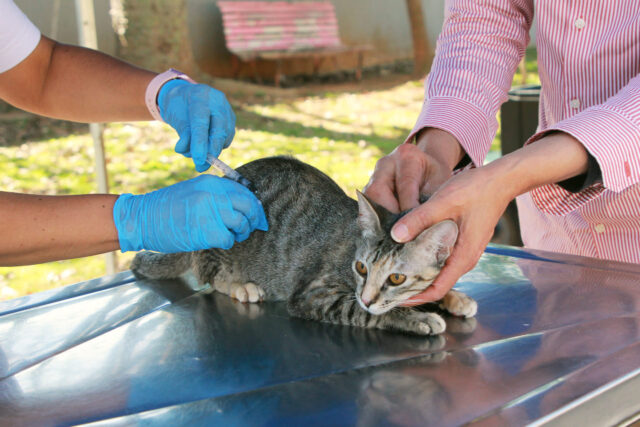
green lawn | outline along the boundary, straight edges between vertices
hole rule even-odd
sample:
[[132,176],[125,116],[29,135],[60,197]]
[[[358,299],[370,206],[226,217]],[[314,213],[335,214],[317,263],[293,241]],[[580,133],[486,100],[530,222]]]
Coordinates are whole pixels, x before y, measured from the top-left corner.
[[[296,98],[278,98],[259,96],[237,98],[228,93],[237,116],[237,134],[231,147],[219,157],[233,167],[261,157],[282,154],[292,155],[319,168],[331,176],[352,196],[366,184],[377,159],[386,154],[402,141],[413,126],[423,100],[423,89],[421,81],[405,81],[394,85],[377,85],[375,90],[363,91],[368,82],[352,90],[329,92],[316,90],[317,94]],[[25,138],[0,149],[0,189],[8,191],[49,194],[75,194],[96,192],[93,171],[92,142],[89,134],[80,132],[50,139]],[[111,193],[142,193],[196,176],[190,161],[172,152],[177,137],[168,125],[151,122],[109,124],[106,128],[105,139]],[[101,276],[105,270],[103,256],[85,258],[25,267],[0,268],[0,299],[11,298]],[[537,82],[534,56],[530,53],[527,60],[528,83]],[[119,270],[126,270],[132,254],[118,254]],[[498,136],[492,149],[500,149]],[[521,83],[518,73],[513,83]]]

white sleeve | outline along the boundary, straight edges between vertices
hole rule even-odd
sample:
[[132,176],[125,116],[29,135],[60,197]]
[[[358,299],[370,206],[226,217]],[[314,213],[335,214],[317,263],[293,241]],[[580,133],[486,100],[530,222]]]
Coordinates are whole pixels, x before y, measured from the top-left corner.
[[0,0],[0,73],[7,71],[17,65],[33,52],[40,39],[40,31],[15,4],[12,0]]

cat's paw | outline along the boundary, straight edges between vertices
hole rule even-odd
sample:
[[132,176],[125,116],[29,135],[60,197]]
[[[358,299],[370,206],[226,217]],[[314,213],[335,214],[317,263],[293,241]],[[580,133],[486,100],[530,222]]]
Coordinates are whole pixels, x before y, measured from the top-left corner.
[[435,313],[419,313],[421,320],[422,325],[427,327],[422,329],[429,332],[425,334],[440,334],[444,332],[446,328],[446,323],[444,319],[439,315]]
[[392,320],[389,328],[419,335],[435,335],[443,333],[446,328],[446,324],[443,318],[439,314],[428,312],[420,312],[411,310],[403,311],[402,318],[397,318]]
[[477,312],[477,302],[470,297],[463,293],[455,290],[450,290],[440,302],[440,306],[447,311],[455,316],[462,316],[467,318],[475,316]]
[[245,284],[231,284],[229,287],[229,291],[228,295],[233,298],[241,302],[247,302],[256,303],[261,301],[264,299],[265,293],[262,288],[250,282]]

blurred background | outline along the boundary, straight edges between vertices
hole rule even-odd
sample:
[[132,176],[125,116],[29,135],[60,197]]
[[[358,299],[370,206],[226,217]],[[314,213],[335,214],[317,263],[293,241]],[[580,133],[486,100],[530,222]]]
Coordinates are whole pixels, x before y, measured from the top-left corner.
[[[444,0],[333,0],[340,40],[346,46],[367,45],[362,58],[362,80],[357,79],[357,57],[347,50],[318,65],[306,58],[292,58],[281,62],[281,76],[275,81],[277,62],[259,59],[239,68],[226,42],[222,15],[216,1],[191,0],[163,1],[94,0],[95,26],[99,50],[157,72],[173,67],[225,92],[237,116],[237,132],[233,144],[219,157],[233,167],[261,157],[276,155],[292,155],[319,168],[330,176],[351,196],[366,184],[377,160],[403,141],[413,126],[423,102],[423,86],[444,17]],[[0,101],[0,190],[41,194],[77,194],[98,192],[95,175],[94,146],[88,125],[48,119],[24,112]],[[105,123],[103,134],[109,192],[140,194],[197,175],[190,161],[172,151],[178,135],[167,125],[155,122]],[[104,255],[25,267],[0,267],[0,299],[8,299],[101,276],[107,272]],[[77,2],[72,0],[16,0],[17,4],[46,35],[64,43],[79,44]],[[514,86],[538,83],[534,33],[532,42],[514,78]],[[116,271],[126,270],[133,254],[115,255]],[[487,162],[500,156],[500,131],[492,146]]]

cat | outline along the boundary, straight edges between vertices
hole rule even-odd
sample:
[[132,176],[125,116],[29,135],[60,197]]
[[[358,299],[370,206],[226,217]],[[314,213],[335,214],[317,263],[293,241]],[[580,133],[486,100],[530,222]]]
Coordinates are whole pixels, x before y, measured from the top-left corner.
[[[269,232],[254,231],[246,241],[236,243],[229,251],[216,249],[170,254],[139,252],[130,266],[136,275],[154,279],[175,278],[191,269],[200,284],[210,283],[212,288],[242,302],[286,301],[289,314],[295,317],[332,323],[389,330],[421,335],[441,334],[445,329],[445,323],[439,313],[398,306],[403,302],[427,288],[438,274],[457,238],[457,225],[449,220],[438,223],[423,232],[411,242],[400,244],[390,238],[390,227],[404,214],[394,214],[357,192],[358,201],[351,198],[329,177],[314,167],[290,157],[280,156],[256,160],[239,167],[238,171],[252,182],[256,195],[262,203],[269,223]],[[473,317],[478,306],[473,299],[452,289],[439,303],[440,307],[457,316]]]

